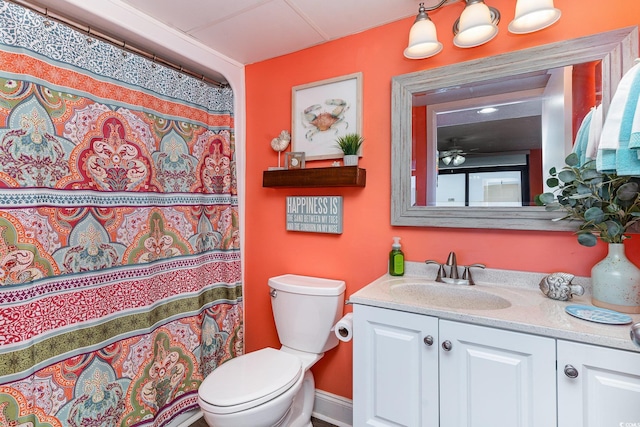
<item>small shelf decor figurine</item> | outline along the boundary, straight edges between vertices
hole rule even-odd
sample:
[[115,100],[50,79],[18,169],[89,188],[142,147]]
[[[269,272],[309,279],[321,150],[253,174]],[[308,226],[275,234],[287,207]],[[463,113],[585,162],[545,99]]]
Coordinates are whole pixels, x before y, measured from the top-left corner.
[[364,141],[363,137],[356,133],[350,133],[344,135],[337,138],[336,141],[337,146],[341,149],[344,154],[343,160],[345,166],[357,166],[361,148]]
[[287,170],[298,169],[305,169],[305,152],[286,152],[285,155],[285,167]]
[[281,166],[280,153],[283,152],[288,147],[291,140],[291,134],[286,130],[282,130],[279,136],[275,138],[273,138],[271,142],[271,146],[273,150],[278,152],[278,167],[269,167],[269,170],[281,170],[284,168]]

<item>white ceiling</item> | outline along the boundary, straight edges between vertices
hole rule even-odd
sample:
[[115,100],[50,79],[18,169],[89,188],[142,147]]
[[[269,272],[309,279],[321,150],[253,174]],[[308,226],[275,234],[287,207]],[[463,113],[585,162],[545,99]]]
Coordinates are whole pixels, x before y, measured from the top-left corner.
[[[122,0],[123,2],[168,25],[196,39],[205,45],[242,64],[250,64],[290,53],[356,33],[417,14],[419,0],[177,0]],[[437,4],[437,0],[424,0],[426,7]]]
[[[189,37],[241,66],[281,56],[406,18],[417,16],[420,1],[428,8],[436,6],[442,0],[109,0],[114,5],[120,5],[149,17],[141,28],[155,21]],[[171,51],[170,47],[155,46],[152,40],[145,39],[144,32],[134,28],[113,26],[104,14],[108,3],[100,3],[101,14],[87,13],[92,4],[107,0],[84,0],[84,5],[79,7],[80,0],[10,0],[21,4],[34,6],[40,12],[46,11],[51,16],[59,16],[83,28],[91,28],[95,34],[102,34],[175,64],[183,65],[184,58],[177,52]],[[211,70],[204,71],[196,67],[190,70],[197,74],[210,74]],[[463,0],[446,0],[445,5],[461,2]],[[214,79],[224,81],[224,76],[212,75]],[[407,43],[410,26],[407,22]],[[459,5],[460,12],[464,9]]]

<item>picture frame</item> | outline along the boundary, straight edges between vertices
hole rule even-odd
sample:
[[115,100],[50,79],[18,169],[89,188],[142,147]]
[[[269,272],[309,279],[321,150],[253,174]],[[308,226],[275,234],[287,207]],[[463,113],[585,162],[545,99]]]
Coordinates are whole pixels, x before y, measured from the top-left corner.
[[305,152],[291,152],[285,152],[285,167],[287,170],[294,169],[305,169]]
[[355,133],[362,134],[362,72],[352,74],[292,87],[292,152],[304,152],[306,160],[316,160],[342,158],[344,154],[336,144],[336,138],[349,133]]

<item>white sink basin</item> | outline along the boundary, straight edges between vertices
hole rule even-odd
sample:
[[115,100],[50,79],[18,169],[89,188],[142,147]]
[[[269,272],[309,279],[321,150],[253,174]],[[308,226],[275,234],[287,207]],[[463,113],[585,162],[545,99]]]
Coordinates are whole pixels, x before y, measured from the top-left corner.
[[507,300],[492,293],[483,291],[476,286],[461,285],[440,283],[433,281],[426,281],[422,282],[402,282],[390,284],[390,295],[405,301],[410,301],[415,303],[446,308],[480,310],[495,310],[508,308],[512,304]]

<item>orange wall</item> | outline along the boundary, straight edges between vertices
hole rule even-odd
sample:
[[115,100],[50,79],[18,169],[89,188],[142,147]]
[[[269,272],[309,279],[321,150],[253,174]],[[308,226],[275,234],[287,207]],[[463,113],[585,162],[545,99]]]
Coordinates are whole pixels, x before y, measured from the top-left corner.
[[[501,11],[500,31],[496,39],[481,47],[465,50],[453,47],[450,29],[462,10],[462,3],[450,5],[430,14],[438,29],[445,50],[435,57],[423,60],[407,60],[402,55],[413,19],[409,18],[361,33],[246,67],[247,143],[245,266],[246,352],[266,346],[279,346],[270,308],[267,278],[284,273],[292,273],[342,279],[347,283],[346,297],[387,272],[387,260],[393,236],[400,235],[407,260],[422,262],[426,259],[445,259],[450,250],[456,250],[460,264],[481,262],[492,268],[545,272],[564,271],[588,277],[592,265],[606,254],[606,246],[601,243],[595,248],[581,247],[570,232],[553,232],[397,227],[390,226],[390,105],[392,76],[469,60],[557,41],[640,24],[640,2],[625,0],[555,0],[555,5],[562,10],[562,18],[554,26],[534,34],[517,36],[509,33],[506,29],[514,14],[515,0],[486,0]],[[262,171],[277,164],[277,154],[270,148],[270,141],[284,129],[291,129],[291,94],[293,86],[359,72],[363,72],[363,135],[366,139],[360,165],[367,170],[366,188],[276,189],[262,187]],[[341,195],[344,199],[343,234],[335,235],[285,231],[285,197],[292,195]],[[352,343],[342,343],[313,367],[317,388],[350,398],[352,386]],[[640,265],[640,236],[634,236],[627,245],[628,256]],[[308,163],[307,168],[327,164],[317,161]]]

